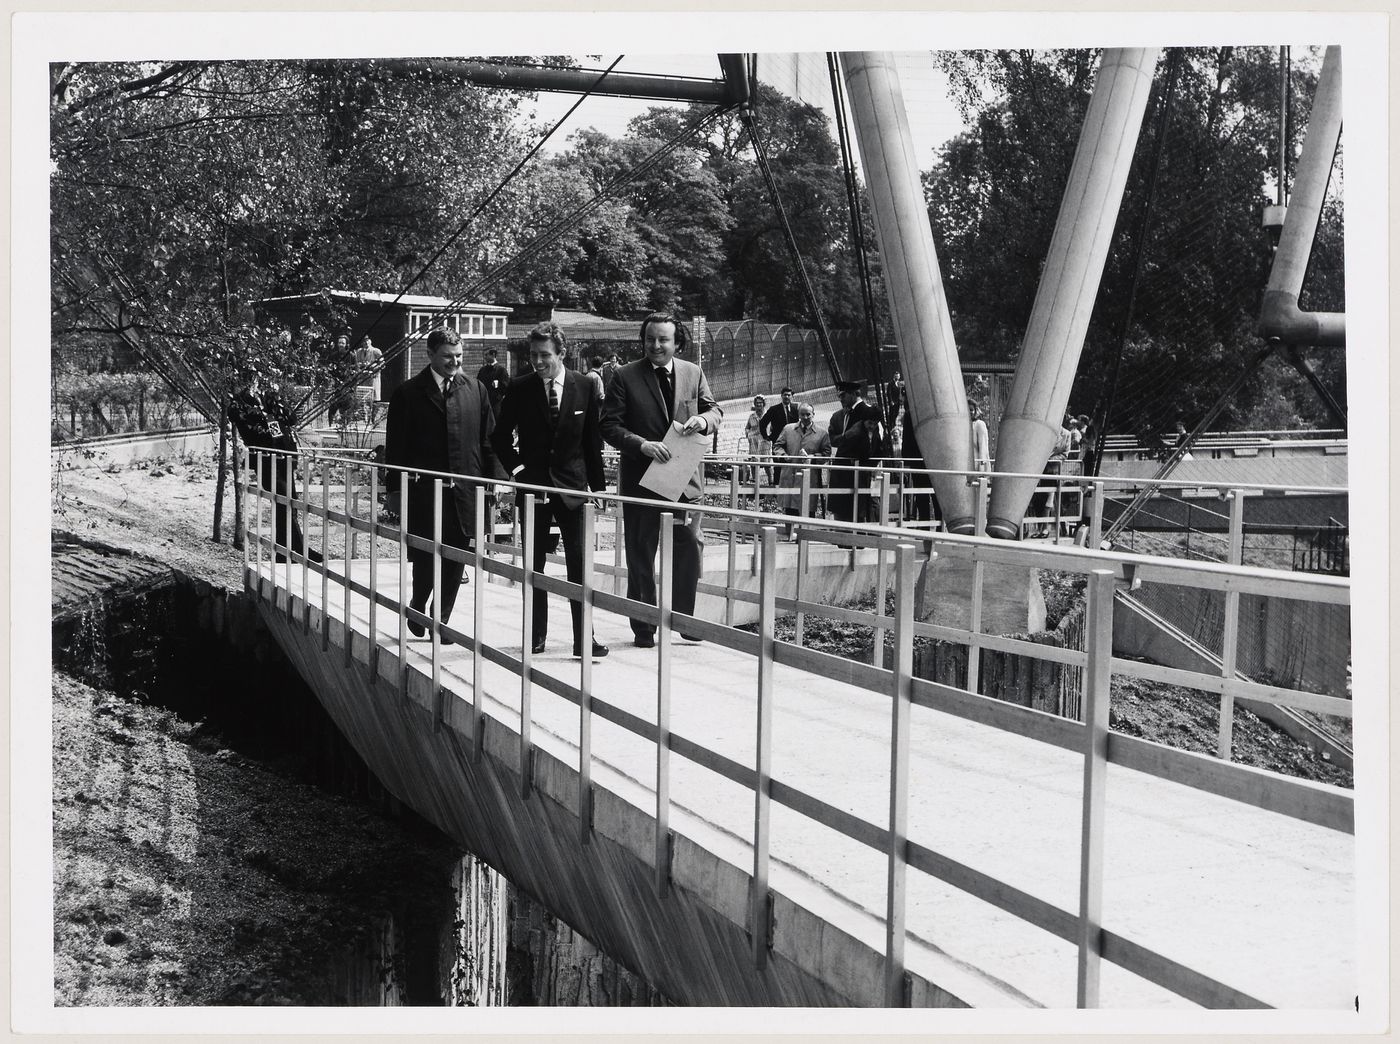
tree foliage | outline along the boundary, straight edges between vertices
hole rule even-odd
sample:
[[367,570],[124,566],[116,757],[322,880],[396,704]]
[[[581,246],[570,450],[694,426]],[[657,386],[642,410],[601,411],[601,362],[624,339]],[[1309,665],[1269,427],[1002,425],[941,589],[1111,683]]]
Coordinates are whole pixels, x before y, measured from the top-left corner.
[[[1180,51],[1156,185],[1151,189],[1159,110],[1167,99],[1167,60],[1159,66],[1071,401],[1071,411],[1088,413],[1106,404],[1114,358],[1122,347],[1121,376],[1108,429],[1150,437],[1181,420],[1189,427],[1203,417],[1261,345],[1253,330],[1273,255],[1259,218],[1276,182],[1279,129],[1277,51],[1272,48],[1217,47]],[[970,129],[943,148],[924,184],[959,345],[967,355],[1014,359],[1026,326],[1097,68],[1097,52],[995,51],[940,55]],[[1267,378],[1247,383],[1222,414],[1216,425],[1239,427],[1287,417],[1330,423],[1317,398],[1290,369],[1269,366]],[[1311,307],[1339,311],[1342,288],[1340,206],[1323,215],[1309,280]],[[1317,55],[1308,53],[1292,67],[1293,112],[1287,154],[1296,157],[1316,81]],[[1319,366],[1325,380],[1336,392],[1344,382],[1344,363],[1336,352]],[[1143,210],[1152,196],[1146,238],[1139,244]]]

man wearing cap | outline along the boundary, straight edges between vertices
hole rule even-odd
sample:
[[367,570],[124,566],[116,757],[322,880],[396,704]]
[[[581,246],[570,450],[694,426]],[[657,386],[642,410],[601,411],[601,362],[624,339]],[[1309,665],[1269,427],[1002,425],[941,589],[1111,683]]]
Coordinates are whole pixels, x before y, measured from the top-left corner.
[[[832,415],[828,428],[833,450],[833,461],[867,467],[878,451],[884,437],[878,409],[864,402],[865,381],[840,381],[837,386],[842,409]],[[869,497],[870,471],[832,468],[829,501],[835,519],[848,522],[865,521],[869,512]]]
[[[690,339],[686,325],[670,313],[656,312],[643,319],[640,332],[644,357],[618,368],[606,396],[601,418],[602,438],[620,451],[618,493],[627,497],[658,499],[639,483],[652,460],[668,461],[671,453],[662,441],[673,424],[686,433],[715,434],[723,415],[698,365],[675,357],[678,349],[685,349]],[[628,503],[623,505],[624,538],[627,567],[627,598],[656,605],[655,561],[662,522],[670,523],[673,512],[667,508]],[[703,545],[696,524],[674,526],[672,609],[693,616],[698,581],[702,567]],[[655,647],[653,622],[632,619],[635,645],[642,648]],[[680,499],[681,504],[700,500],[703,492],[702,468],[697,467]]]

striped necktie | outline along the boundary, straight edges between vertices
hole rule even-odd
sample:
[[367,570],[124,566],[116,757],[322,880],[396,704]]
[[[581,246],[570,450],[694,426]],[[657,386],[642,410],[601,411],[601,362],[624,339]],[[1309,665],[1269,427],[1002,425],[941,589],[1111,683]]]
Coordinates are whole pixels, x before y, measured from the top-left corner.
[[552,425],[556,427],[559,417],[560,407],[554,379],[547,379],[546,381],[548,392],[548,401]]

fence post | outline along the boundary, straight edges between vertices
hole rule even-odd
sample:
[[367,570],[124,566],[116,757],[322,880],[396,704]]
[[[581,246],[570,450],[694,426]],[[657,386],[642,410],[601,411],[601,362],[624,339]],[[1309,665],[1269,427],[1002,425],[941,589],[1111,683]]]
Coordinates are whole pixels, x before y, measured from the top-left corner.
[[344,480],[346,492],[343,505],[345,516],[343,587],[343,617],[344,663],[347,668],[352,664],[353,632],[351,613],[352,597],[351,583],[352,551],[350,507],[348,493],[350,481],[350,465],[346,464],[344,471]]
[[889,805],[889,842],[887,877],[885,1007],[906,1006],[904,955],[905,947],[908,796],[910,749],[910,722],[912,687],[914,562],[915,546],[910,543],[900,543],[895,547],[896,577],[895,643],[892,677],[891,761]]
[[759,590],[759,651],[756,701],[757,705],[755,777],[754,859],[750,901],[749,924],[754,964],[759,971],[766,967],[768,948],[770,825],[771,804],[773,664],[775,612],[775,578],[777,531],[776,526],[764,526],[761,531],[762,563]]
[[1088,578],[1086,629],[1087,662],[1083,697],[1085,734],[1080,875],[1080,898],[1078,927],[1077,1006],[1083,1008],[1099,1006],[1105,803],[1110,699],[1114,581],[1113,570],[1093,570]]
[[[1232,589],[1225,593],[1221,657],[1221,674],[1226,679],[1233,679],[1236,673],[1239,605],[1240,595],[1238,590]],[[1242,565],[1243,538],[1244,490],[1232,488],[1227,495],[1230,501],[1228,560],[1231,565]],[[1231,759],[1234,701],[1233,695],[1222,692],[1220,699],[1218,745],[1217,753],[1220,758],[1227,761]]]
[[433,593],[432,599],[430,663],[434,721],[436,726],[438,715],[437,710],[440,697],[441,624],[442,562],[442,517],[443,484],[441,479],[434,477],[433,483],[432,514],[433,512],[432,539],[432,571]]

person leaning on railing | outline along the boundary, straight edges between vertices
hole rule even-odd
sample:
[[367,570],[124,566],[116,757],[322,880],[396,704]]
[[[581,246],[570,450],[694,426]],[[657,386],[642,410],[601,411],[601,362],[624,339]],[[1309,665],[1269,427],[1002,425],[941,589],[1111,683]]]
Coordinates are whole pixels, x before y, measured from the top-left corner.
[[[245,366],[240,372],[242,387],[230,398],[228,415],[239,436],[250,450],[263,449],[283,450],[295,454],[297,447],[293,414],[274,386],[263,388],[258,372]],[[295,457],[276,454],[261,454],[257,467],[258,479],[263,489],[295,499]],[[294,516],[290,518],[287,504],[276,503],[274,510],[274,531],[276,545],[300,553],[304,550],[303,534]],[[305,553],[310,561],[320,562],[323,556],[312,548]],[[287,556],[279,550],[275,555],[275,561],[284,562]]]

